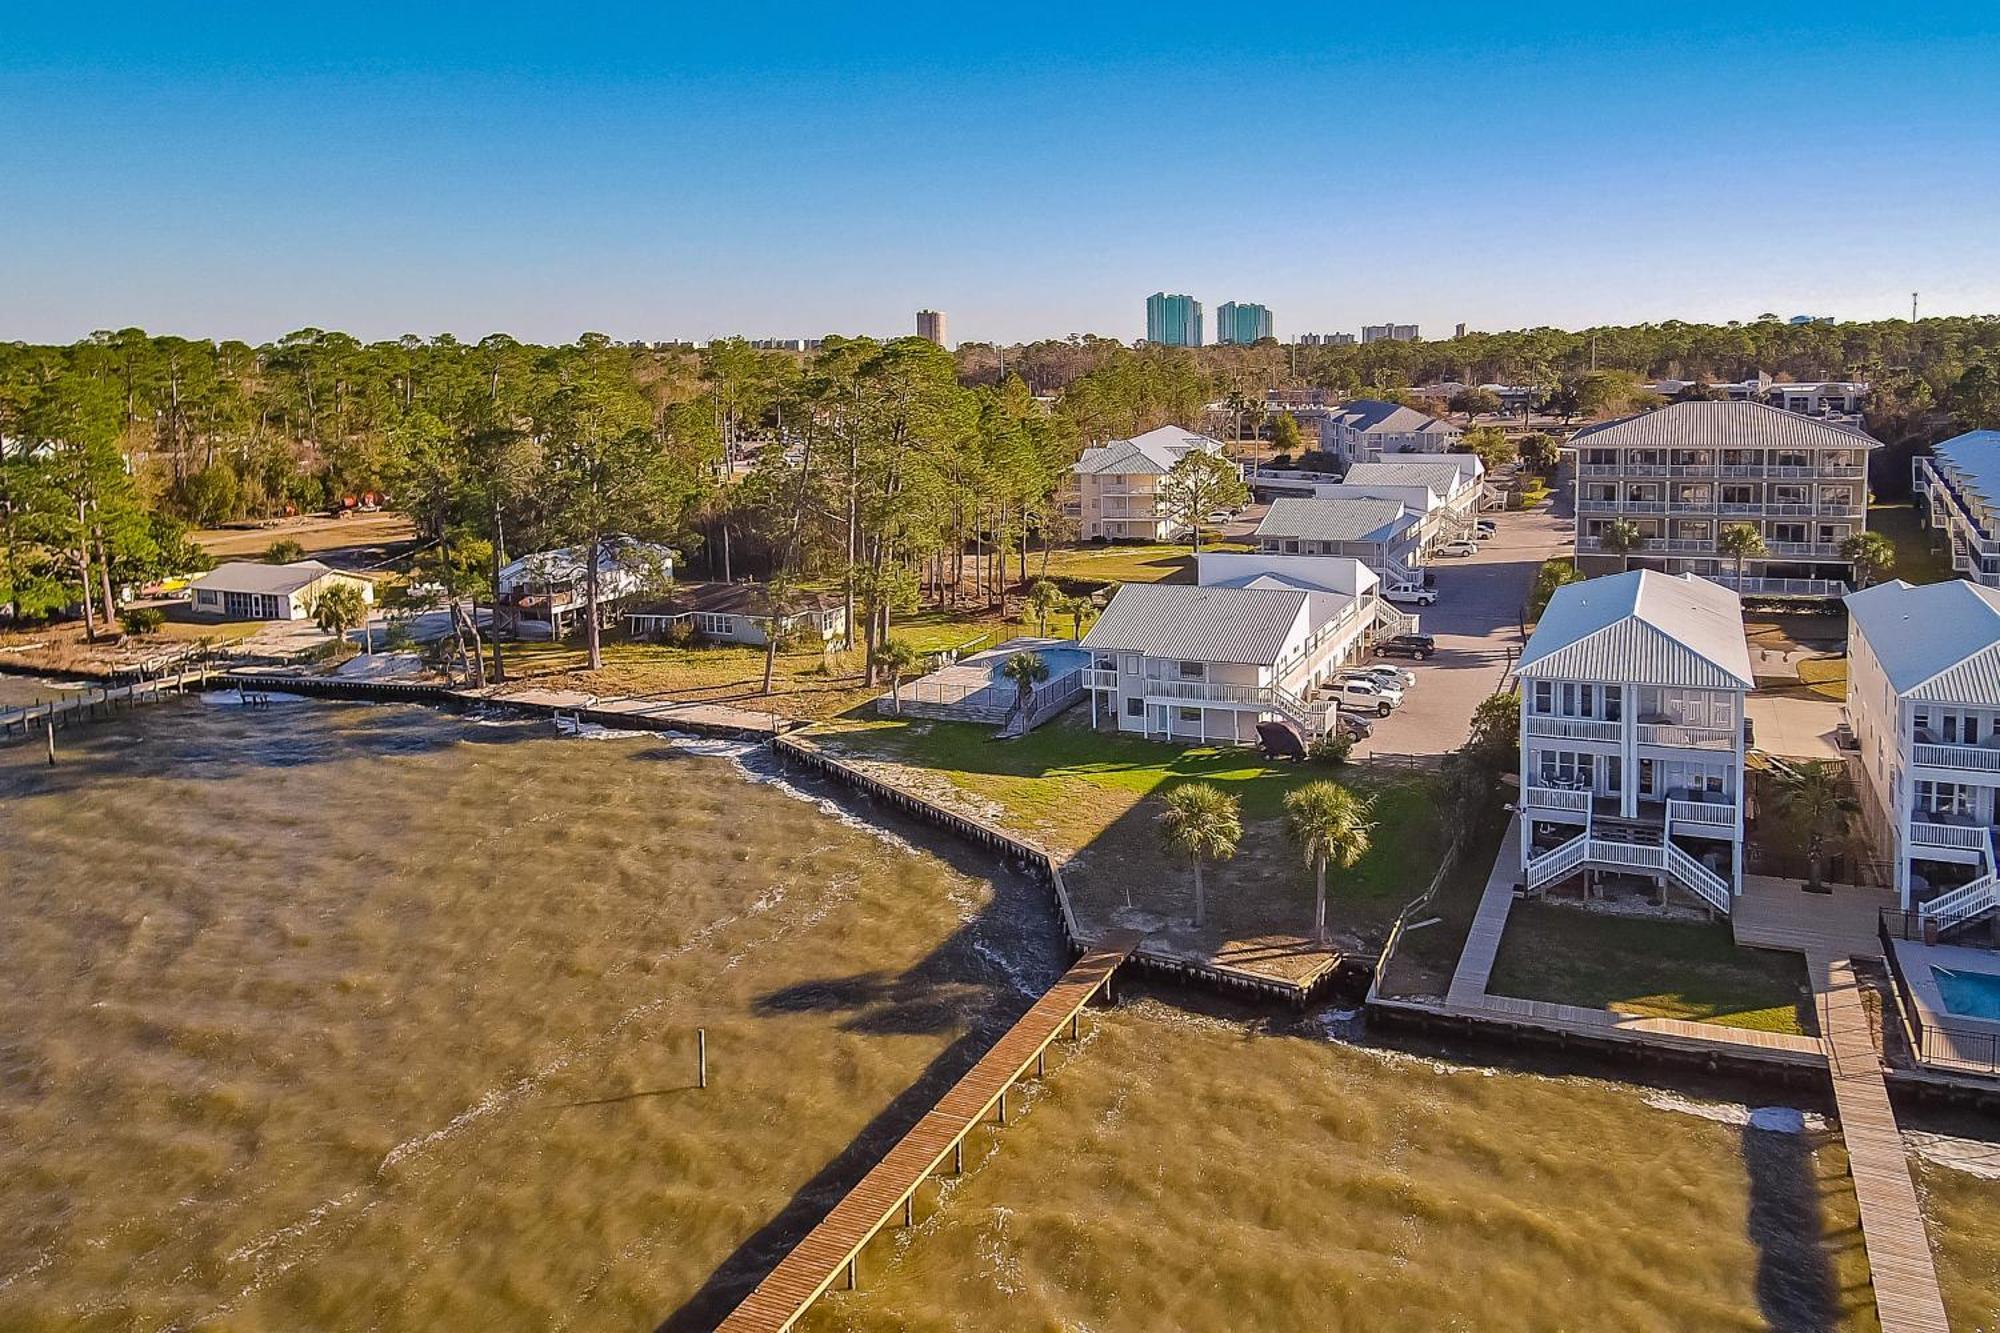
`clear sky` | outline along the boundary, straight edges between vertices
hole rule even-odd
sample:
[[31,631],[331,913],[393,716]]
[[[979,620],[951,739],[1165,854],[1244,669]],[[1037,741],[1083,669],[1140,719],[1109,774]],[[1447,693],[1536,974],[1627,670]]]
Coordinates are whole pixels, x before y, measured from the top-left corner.
[[59,4],[15,0],[0,21],[0,338],[68,340],[108,326],[260,340],[309,324],[379,338],[408,332],[565,339],[585,330],[645,338],[907,332],[920,305],[948,311],[954,340],[1141,334],[1148,292],[1189,291],[1212,311],[1227,299],[1270,304],[1281,336],[1388,321],[1489,328],[1822,313],[1850,319],[1906,315],[1915,289],[1928,313],[2000,312],[2000,5],[1647,6],[1644,22],[1602,5],[951,5],[567,4]]

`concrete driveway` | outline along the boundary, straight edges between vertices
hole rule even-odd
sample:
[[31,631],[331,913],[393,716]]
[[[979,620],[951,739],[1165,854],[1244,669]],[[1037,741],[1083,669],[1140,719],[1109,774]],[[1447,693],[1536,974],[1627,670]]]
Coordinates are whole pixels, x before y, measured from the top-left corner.
[[1498,532],[1473,558],[1439,558],[1432,563],[1440,600],[1429,608],[1400,608],[1420,614],[1420,630],[1437,638],[1439,651],[1426,662],[1386,659],[1415,671],[1417,682],[1407,693],[1403,707],[1386,719],[1370,719],[1374,734],[1355,748],[1355,754],[1441,754],[1457,749],[1465,740],[1474,708],[1499,687],[1523,645],[1520,619],[1537,571],[1546,558],[1570,551],[1574,535],[1572,520],[1545,507],[1536,511],[1492,513]]

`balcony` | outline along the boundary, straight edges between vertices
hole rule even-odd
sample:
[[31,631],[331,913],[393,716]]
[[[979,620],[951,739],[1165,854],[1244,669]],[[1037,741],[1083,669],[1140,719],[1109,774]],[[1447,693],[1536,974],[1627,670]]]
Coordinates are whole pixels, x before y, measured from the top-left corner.
[[1841,558],[1839,543],[1767,541],[1766,545],[1770,556],[1802,557],[1837,560]]
[[1703,749],[1733,749],[1735,744],[1735,731],[1728,727],[1693,726],[1674,722],[1641,723],[1637,729],[1637,740],[1641,744]]
[[1685,824],[1732,833],[1736,825],[1737,807],[1734,802],[1725,803],[1671,799],[1666,802],[1668,820],[1672,824]]
[[[1716,549],[1714,539],[1657,538],[1643,538],[1632,553],[1716,555]],[[1580,536],[1577,540],[1578,550],[1595,552],[1604,550],[1601,538],[1594,536]]]
[[1910,829],[1910,843],[1915,846],[1957,850],[1981,851],[1990,849],[1991,841],[1990,831],[1984,826],[1971,821],[1971,816],[1961,816],[1969,822],[1961,824],[1928,821],[1920,815],[1913,820]]
[[1913,761],[1918,766],[1969,771],[1983,773],[2000,773],[2000,748],[1990,748],[1957,744],[1919,742],[1914,745]]
[[1119,672],[1114,668],[1089,667],[1083,670],[1083,688],[1091,690],[1117,691],[1119,685]]
[[1529,713],[1525,720],[1526,734],[1547,738],[1600,741],[1617,741],[1621,738],[1622,724],[1617,721]]
[[1589,810],[1593,794],[1587,790],[1558,788],[1535,785],[1531,785],[1524,789],[1524,805],[1531,810],[1550,810],[1581,814]]
[[1757,596],[1771,598],[1804,598],[1821,599],[1845,596],[1851,589],[1842,581],[1828,580],[1747,576],[1739,580],[1732,573],[1718,572],[1704,577],[1733,589],[1743,596]]

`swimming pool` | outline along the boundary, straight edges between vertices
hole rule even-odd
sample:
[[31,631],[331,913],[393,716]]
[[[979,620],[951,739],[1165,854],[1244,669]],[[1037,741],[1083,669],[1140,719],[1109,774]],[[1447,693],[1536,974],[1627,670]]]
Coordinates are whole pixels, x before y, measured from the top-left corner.
[[[1057,680],[1088,665],[1092,654],[1079,648],[1057,647],[1041,647],[1023,650],[1032,652],[1043,660],[1048,667],[1050,681]],[[992,666],[992,678],[996,683],[1004,680],[1003,672],[1006,659],[1009,654],[998,655]]]
[[1932,965],[1931,970],[1941,998],[1947,1010],[1955,1015],[2000,1020],[2000,974],[1952,970]]

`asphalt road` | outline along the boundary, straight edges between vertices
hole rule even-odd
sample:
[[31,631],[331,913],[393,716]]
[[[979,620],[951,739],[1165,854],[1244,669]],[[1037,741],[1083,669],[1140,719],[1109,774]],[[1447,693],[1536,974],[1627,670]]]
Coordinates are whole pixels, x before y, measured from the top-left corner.
[[1439,558],[1432,563],[1440,601],[1427,608],[1401,607],[1420,615],[1420,630],[1438,639],[1438,652],[1426,662],[1386,658],[1415,672],[1417,679],[1402,707],[1386,719],[1370,719],[1374,732],[1354,753],[1437,754],[1457,749],[1465,740],[1474,708],[1499,687],[1523,645],[1520,623],[1524,605],[1542,561],[1568,549],[1574,535],[1571,519],[1554,515],[1546,508],[1531,512],[1499,512],[1487,515],[1497,523],[1497,535],[1470,558]]

